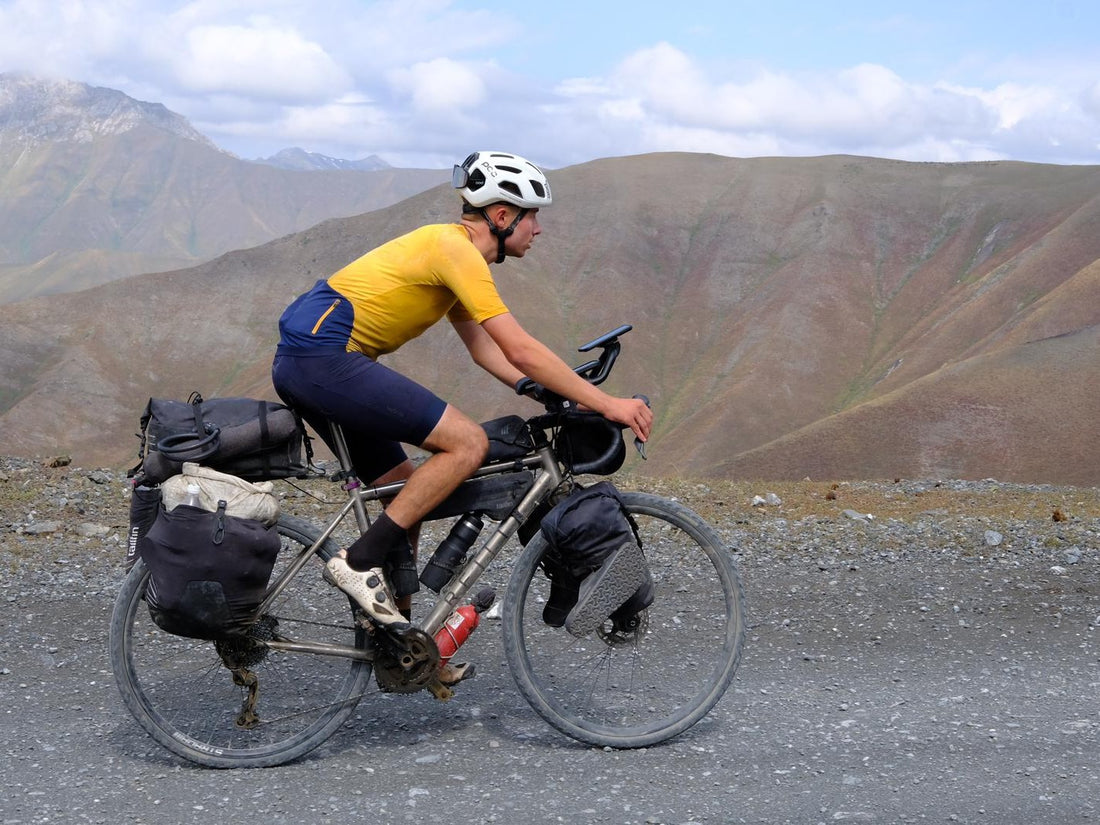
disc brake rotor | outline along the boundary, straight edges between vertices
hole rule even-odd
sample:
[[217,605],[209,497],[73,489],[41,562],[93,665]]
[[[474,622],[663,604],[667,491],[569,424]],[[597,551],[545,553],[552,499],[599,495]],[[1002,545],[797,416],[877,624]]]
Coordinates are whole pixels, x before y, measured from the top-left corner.
[[644,610],[624,619],[606,620],[596,631],[598,637],[609,646],[617,646],[633,644],[640,640],[645,633],[649,624],[648,611]]

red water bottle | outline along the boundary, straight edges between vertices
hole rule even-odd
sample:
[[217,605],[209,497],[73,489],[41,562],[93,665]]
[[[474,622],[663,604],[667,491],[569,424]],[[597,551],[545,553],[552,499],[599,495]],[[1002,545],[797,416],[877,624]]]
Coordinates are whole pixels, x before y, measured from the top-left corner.
[[458,607],[446,620],[434,638],[440,654],[441,666],[445,666],[478,625],[480,621],[480,614],[489,608],[495,599],[495,592],[490,588],[485,588],[478,593],[469,604]]

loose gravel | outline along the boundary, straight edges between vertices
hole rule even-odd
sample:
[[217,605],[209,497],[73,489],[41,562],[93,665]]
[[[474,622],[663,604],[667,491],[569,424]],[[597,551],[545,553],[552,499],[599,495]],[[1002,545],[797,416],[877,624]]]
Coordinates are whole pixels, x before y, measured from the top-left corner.
[[[738,560],[748,600],[749,626],[745,654],[735,684],[710,717],[676,741],[640,751],[616,752],[580,747],[548,728],[523,702],[506,671],[496,630],[480,630],[471,643],[480,673],[447,705],[423,696],[391,697],[366,708],[330,742],[299,763],[265,771],[208,771],[186,764],[154,745],[121,707],[105,657],[107,620],[122,573],[129,501],[125,474],[114,469],[81,469],[57,460],[0,458],[0,711],[5,788],[0,798],[0,823],[87,822],[185,822],[247,815],[266,822],[424,822],[440,818],[504,822],[713,823],[921,822],[1058,823],[1097,821],[1100,810],[1100,489],[950,480],[767,483],[617,479],[617,483],[680,499],[714,524]],[[281,485],[284,509],[307,518],[328,511],[339,491],[321,481],[299,490]]]

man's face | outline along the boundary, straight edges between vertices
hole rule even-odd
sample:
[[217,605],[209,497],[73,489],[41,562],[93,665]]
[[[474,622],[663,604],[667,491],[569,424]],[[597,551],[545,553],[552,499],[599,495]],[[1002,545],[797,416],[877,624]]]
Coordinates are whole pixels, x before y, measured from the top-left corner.
[[505,248],[507,253],[514,257],[523,257],[532,245],[535,237],[541,233],[541,228],[538,222],[538,208],[532,208],[527,211],[523,218],[516,226],[511,236],[507,239]]

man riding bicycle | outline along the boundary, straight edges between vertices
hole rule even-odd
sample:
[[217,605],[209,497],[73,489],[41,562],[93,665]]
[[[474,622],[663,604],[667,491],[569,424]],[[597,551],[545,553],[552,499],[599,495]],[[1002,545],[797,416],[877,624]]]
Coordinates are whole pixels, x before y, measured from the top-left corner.
[[[486,456],[489,441],[480,425],[415,382],[377,361],[446,316],[476,364],[511,388],[527,376],[557,394],[629,428],[643,441],[648,438],[653,416],[645,401],[611,396],[577,375],[568,365],[521,327],[499,296],[488,266],[525,255],[540,232],[538,210],[552,203],[550,186],[542,170],[519,156],[500,152],[476,152],[454,168],[453,184],[463,199],[460,223],[427,225],[375,248],[297,298],[283,313],[272,375],[275,391],[326,440],[330,439],[329,420],[343,427],[353,465],[361,478],[379,484],[407,479],[407,483],[360,538],[327,564],[330,576],[377,623],[399,633],[409,618],[409,598],[418,588],[414,549],[420,520],[476,471]],[[418,445],[432,454],[415,469],[401,444]]]

